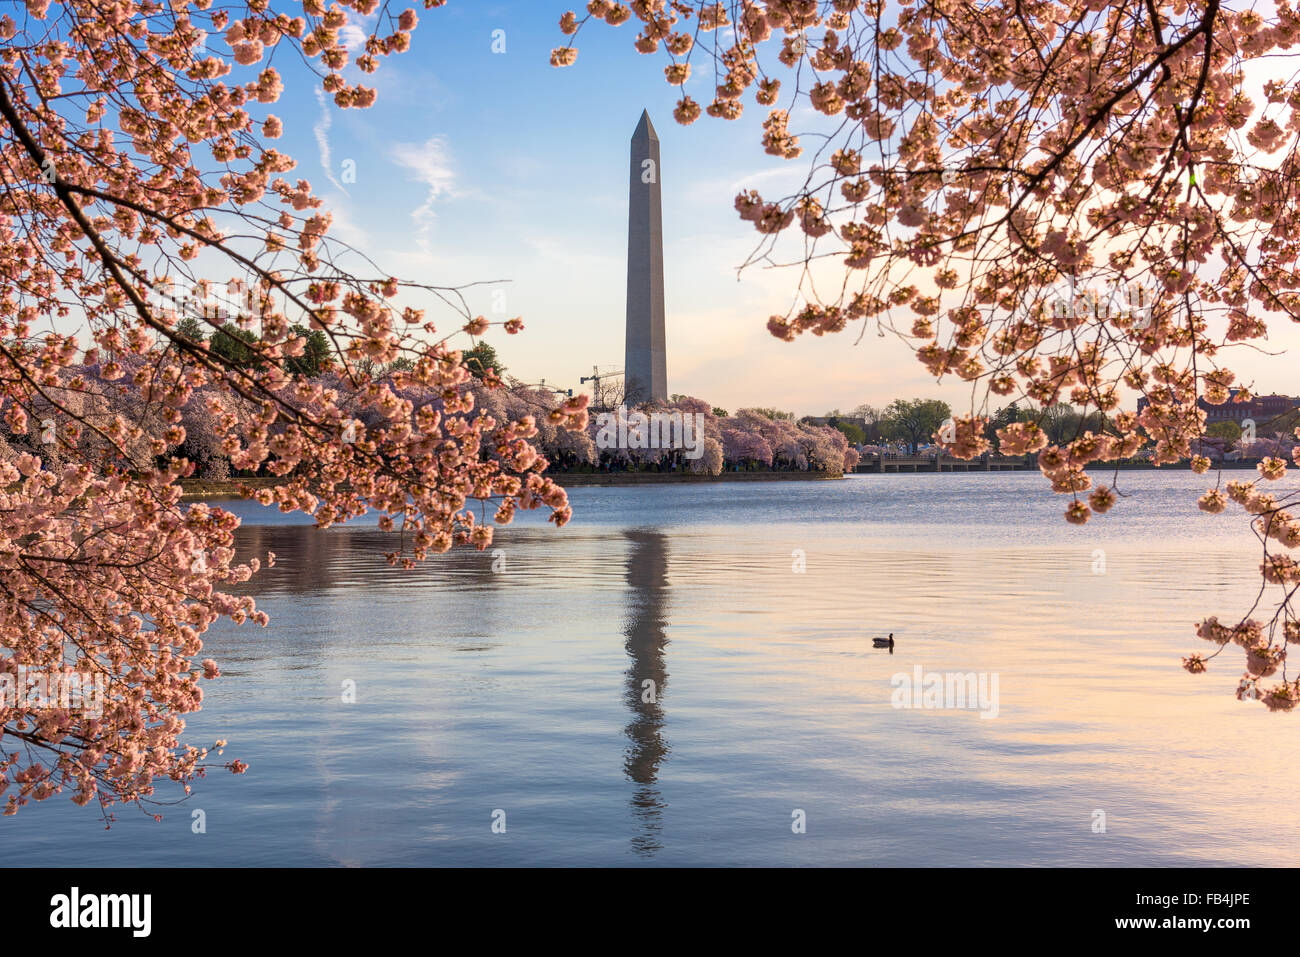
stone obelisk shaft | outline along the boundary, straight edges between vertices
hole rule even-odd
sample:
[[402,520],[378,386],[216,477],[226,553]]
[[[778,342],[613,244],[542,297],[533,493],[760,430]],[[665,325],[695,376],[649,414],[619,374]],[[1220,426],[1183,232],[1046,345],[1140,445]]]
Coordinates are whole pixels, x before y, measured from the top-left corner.
[[659,140],[647,112],[643,113],[631,141],[626,318],[625,375],[626,402],[629,406],[652,399],[667,400],[660,148]]

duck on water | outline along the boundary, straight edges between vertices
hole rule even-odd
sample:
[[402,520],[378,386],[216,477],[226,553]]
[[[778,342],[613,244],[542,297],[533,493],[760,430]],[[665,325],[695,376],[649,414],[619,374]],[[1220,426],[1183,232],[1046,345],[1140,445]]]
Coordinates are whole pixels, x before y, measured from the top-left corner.
[[890,633],[887,639],[878,637],[872,639],[874,646],[880,648],[888,648],[892,654],[894,647],[895,641],[892,633]]

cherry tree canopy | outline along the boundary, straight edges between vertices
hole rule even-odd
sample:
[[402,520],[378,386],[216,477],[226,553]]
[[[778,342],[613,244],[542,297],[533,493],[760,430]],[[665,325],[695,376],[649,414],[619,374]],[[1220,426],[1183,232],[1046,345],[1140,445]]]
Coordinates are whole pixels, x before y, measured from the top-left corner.
[[[100,714],[59,701],[0,696],[0,792],[8,791],[6,813],[68,789],[78,804],[149,799],[160,776],[187,783],[205,769],[209,750],[180,743],[185,714],[200,707],[201,679],[219,676],[217,662],[199,660],[203,632],[217,620],[267,622],[251,598],[223,590],[254,575],[261,560],[235,561],[235,516],[217,507],[182,505],[179,481],[207,457],[285,479],[257,495],[262,502],[309,513],[324,527],[375,509],[396,540],[389,561],[409,564],[462,543],[486,548],[493,535],[473,505],[493,502],[496,522],[507,522],[517,508],[548,507],[557,526],[570,517],[565,492],[543,475],[548,462],[528,441],[538,430],[535,417],[499,418],[479,411],[470,375],[448,335],[481,336],[489,322],[468,312],[457,290],[404,283],[329,236],[330,217],[306,180],[289,176],[296,162],[272,145],[284,125],[272,111],[286,81],[318,83],[340,108],[367,108],[376,92],[340,72],[351,63],[362,78],[408,45],[418,14],[367,0],[303,0],[290,15],[261,0],[215,6],[212,0],[29,0],[0,17],[0,414],[0,690],[12,688],[21,668],[46,682],[103,680],[107,696]],[[326,334],[335,359],[333,379],[292,372],[309,339],[294,328]],[[209,326],[247,331],[248,340],[217,351],[193,332],[196,315]],[[548,410],[548,426],[584,430],[584,398]],[[444,303],[453,323],[445,334],[413,302]],[[216,293],[237,306],[229,316],[191,308]],[[363,372],[401,357],[409,369],[380,380]],[[355,59],[343,39],[360,24],[371,25]]]

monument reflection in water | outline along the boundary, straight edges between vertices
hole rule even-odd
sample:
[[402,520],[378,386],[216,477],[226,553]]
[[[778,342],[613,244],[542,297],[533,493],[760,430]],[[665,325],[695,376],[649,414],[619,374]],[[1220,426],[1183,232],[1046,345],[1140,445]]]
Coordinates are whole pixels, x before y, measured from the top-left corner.
[[668,642],[665,632],[668,605],[667,540],[662,533],[647,529],[630,529],[623,532],[631,548],[625,565],[628,590],[628,613],[624,630],[626,652],[631,660],[626,673],[625,699],[632,718],[626,728],[628,743],[624,772],[636,786],[630,803],[643,831],[632,838],[632,845],[637,854],[648,857],[662,847],[659,838],[665,804],[658,786],[659,766],[671,751],[662,731],[665,718],[663,702],[667,687],[666,646]]

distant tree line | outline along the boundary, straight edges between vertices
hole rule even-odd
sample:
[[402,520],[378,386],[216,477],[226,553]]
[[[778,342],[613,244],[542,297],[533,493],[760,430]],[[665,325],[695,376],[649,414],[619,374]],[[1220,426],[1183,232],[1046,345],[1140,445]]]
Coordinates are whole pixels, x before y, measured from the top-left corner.
[[[941,428],[952,416],[950,405],[941,399],[894,399],[882,408],[866,404],[860,405],[847,414],[835,409],[822,416],[826,425],[838,429],[853,445],[900,445],[913,454],[931,443]],[[1114,429],[1104,415],[1095,412],[1084,415],[1065,402],[1043,407],[1013,403],[999,408],[990,416],[984,433],[996,452],[999,442],[996,431],[1014,422],[1035,422],[1043,429],[1052,443],[1068,442],[1086,432],[1115,434]]]
[[[229,321],[208,332],[209,326],[194,316],[184,316],[174,328],[178,335],[194,343],[206,343],[209,350],[236,368],[252,368],[267,361],[257,355],[255,347],[260,337],[254,332]],[[325,331],[295,324],[289,327],[293,335],[304,339],[302,354],[285,358],[285,369],[290,373],[314,378],[337,369],[335,352]],[[504,376],[506,369],[491,344],[481,341],[472,348],[464,351],[464,363],[474,376],[481,379],[487,370],[495,370],[496,376]],[[410,371],[414,365],[408,357],[400,357],[389,363],[380,364],[363,358],[352,362],[353,371],[374,379],[396,371]]]
[[[940,399],[894,399],[882,408],[863,403],[847,414],[836,408],[819,417],[804,417],[799,422],[824,425],[839,430],[854,447],[898,446],[913,454],[932,443],[952,414],[949,404]],[[1081,413],[1067,402],[1041,406],[1013,402],[997,409],[988,418],[984,433],[996,455],[1001,444],[997,432],[1014,423],[1037,423],[1053,445],[1065,445],[1088,433],[1114,436],[1119,434],[1112,421],[1100,412]],[[1276,445],[1283,455],[1293,446],[1292,429],[1300,423],[1300,416],[1292,414],[1278,420],[1276,427],[1262,422],[1258,435],[1244,435],[1241,424],[1230,420],[1211,423],[1193,451],[1215,459],[1234,451],[1252,457],[1268,453]],[[753,410],[767,414],[774,410]]]

